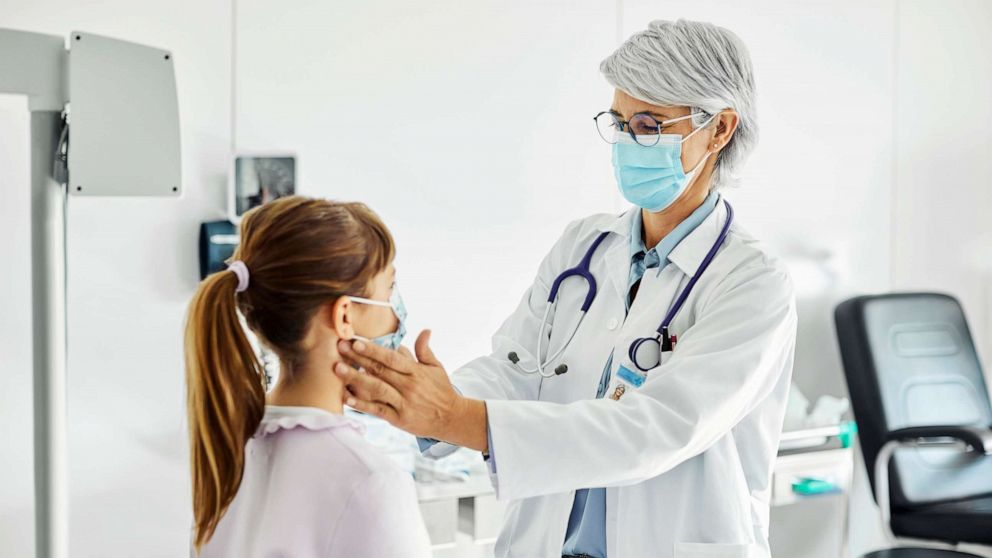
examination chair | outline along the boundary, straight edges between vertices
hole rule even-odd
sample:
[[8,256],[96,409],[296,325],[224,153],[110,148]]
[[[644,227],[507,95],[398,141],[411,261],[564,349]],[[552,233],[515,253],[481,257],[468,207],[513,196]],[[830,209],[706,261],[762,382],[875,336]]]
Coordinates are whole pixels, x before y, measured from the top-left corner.
[[[953,297],[930,292],[857,297],[843,302],[834,310],[837,336],[867,472],[888,535],[951,544],[963,543],[992,544],[992,408],[983,374],[961,306]],[[864,558],[948,558],[974,555],[951,550],[903,547],[869,552]]]

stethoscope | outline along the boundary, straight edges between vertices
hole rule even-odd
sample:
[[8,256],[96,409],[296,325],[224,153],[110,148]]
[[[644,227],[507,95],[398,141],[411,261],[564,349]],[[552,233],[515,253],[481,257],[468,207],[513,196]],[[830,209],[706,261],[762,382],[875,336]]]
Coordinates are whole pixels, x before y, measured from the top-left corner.
[[[590,245],[579,264],[564,271],[556,277],[550,290],[537,341],[537,365],[533,368],[528,368],[522,365],[516,352],[510,352],[506,357],[522,371],[529,374],[536,373],[545,378],[563,374],[569,369],[566,364],[560,364],[549,374],[543,369],[565,352],[581,326],[586,314],[597,294],[597,283],[590,269],[592,257],[609,232],[603,232]],[[641,372],[646,372],[660,365],[661,353],[673,350],[673,339],[669,332],[669,326],[683,306],[696,283],[709,266],[720,247],[727,238],[734,216],[733,209],[727,200],[723,200],[727,211],[727,218],[720,233],[694,274],[667,313],[653,336],[634,339],[628,350],[629,359]],[[575,326],[562,347],[542,361],[540,357],[546,328],[550,327],[548,320],[549,313],[556,304],[558,292],[564,280],[574,276],[582,277],[587,283],[587,293],[580,310],[580,316]]]

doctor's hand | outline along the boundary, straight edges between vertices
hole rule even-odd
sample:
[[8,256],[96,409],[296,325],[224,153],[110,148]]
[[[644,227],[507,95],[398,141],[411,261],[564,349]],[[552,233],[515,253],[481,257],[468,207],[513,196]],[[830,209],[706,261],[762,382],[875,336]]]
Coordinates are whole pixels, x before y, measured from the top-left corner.
[[354,366],[341,362],[335,365],[335,371],[344,383],[349,393],[345,403],[359,411],[382,418],[392,425],[417,436],[433,438],[484,452],[488,450],[486,411],[484,402],[463,397],[453,387],[444,368],[429,348],[430,330],[423,330],[415,342],[416,361],[405,349],[393,351],[374,344],[357,341],[339,341],[338,348],[340,355]]

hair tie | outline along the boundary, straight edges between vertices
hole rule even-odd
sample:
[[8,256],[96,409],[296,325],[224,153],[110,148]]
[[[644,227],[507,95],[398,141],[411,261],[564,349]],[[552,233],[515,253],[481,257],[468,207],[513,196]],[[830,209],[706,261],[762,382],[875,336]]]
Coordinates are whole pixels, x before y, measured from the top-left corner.
[[240,260],[234,260],[228,264],[227,269],[235,273],[238,279],[238,284],[235,291],[237,293],[245,292],[249,285],[249,271],[245,263]]

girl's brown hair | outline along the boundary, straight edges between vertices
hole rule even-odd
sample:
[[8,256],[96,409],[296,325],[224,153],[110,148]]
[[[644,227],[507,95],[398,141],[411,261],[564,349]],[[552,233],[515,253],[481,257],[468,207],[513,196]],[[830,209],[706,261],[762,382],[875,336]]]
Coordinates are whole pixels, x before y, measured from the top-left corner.
[[393,259],[395,247],[391,235],[380,219],[363,204],[337,202],[293,196],[272,201],[248,212],[242,221],[240,243],[232,259],[243,261],[250,273],[248,289],[236,294],[238,278],[232,271],[216,272],[202,281],[190,304],[185,333],[185,350],[188,418],[190,434],[194,519],[194,544],[197,550],[211,538],[219,521],[237,493],[244,469],[245,445],[258,427],[264,412],[266,383],[264,371],[239,321],[238,309],[257,336],[281,358],[281,374],[291,374],[304,360],[301,343],[319,306],[345,295],[365,295],[374,277],[386,268]]

